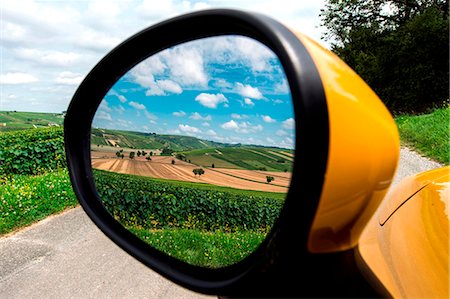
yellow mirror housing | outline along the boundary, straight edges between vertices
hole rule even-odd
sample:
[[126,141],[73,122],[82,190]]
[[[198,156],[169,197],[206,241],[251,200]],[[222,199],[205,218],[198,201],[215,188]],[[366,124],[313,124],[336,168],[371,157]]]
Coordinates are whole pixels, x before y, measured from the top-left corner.
[[364,81],[348,66],[334,54],[300,33],[298,37],[309,51],[318,70],[321,78],[327,101],[329,120],[329,149],[328,160],[323,189],[320,201],[309,236],[308,249],[313,253],[339,251],[349,249],[356,246],[362,231],[385,195],[393,179],[399,157],[399,137],[397,127],[391,115],[378,97]]

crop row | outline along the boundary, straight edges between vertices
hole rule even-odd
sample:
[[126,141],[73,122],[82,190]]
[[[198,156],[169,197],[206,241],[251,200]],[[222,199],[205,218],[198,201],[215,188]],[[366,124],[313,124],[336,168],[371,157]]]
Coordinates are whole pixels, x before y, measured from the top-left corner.
[[33,129],[15,132],[0,134],[0,174],[39,174],[49,170],[61,168],[66,166],[64,147],[63,129],[59,128],[46,128],[44,129]]
[[171,182],[163,182],[141,177],[127,175],[94,170],[94,176],[97,189],[105,207],[119,222],[128,227],[136,226],[148,229],[175,228],[190,228],[213,231],[220,230],[226,231],[255,230],[266,232],[272,227],[278,216],[283,205],[283,200],[267,197],[246,195],[229,192],[188,187]]

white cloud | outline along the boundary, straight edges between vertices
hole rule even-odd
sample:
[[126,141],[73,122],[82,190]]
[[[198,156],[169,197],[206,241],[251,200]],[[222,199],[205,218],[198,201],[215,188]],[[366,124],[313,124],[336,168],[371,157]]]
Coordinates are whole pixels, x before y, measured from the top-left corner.
[[253,101],[249,98],[245,98],[244,101],[245,104],[250,106],[254,106],[255,105]]
[[193,112],[189,118],[194,120],[198,120],[211,121],[212,118],[211,115],[201,116],[202,115],[197,112]]
[[132,101],[128,103],[130,106],[138,110],[145,110],[146,108],[144,104],[143,106],[143,104]]
[[204,67],[204,62],[202,54],[197,48],[190,48],[182,45],[169,50],[167,50],[161,53],[162,57],[165,59],[172,78],[184,86],[199,86],[206,87],[208,82],[208,77]]
[[1,74],[0,77],[0,84],[20,84],[31,83],[39,81],[34,75],[28,73],[14,72],[9,72],[11,73]]
[[275,104],[281,104],[285,102],[279,99],[275,99],[271,101]]
[[155,120],[159,119],[158,118],[158,117],[151,113],[146,110],[144,110],[144,114],[145,116],[151,123],[156,124]]
[[171,93],[177,94],[181,94],[183,91],[183,90],[179,84],[171,80],[157,80],[156,83],[162,90],[167,91]]
[[102,100],[102,101],[99,106],[98,109],[99,110],[101,110],[107,112],[112,112],[112,110],[110,106],[109,107],[109,103],[105,100]]
[[288,84],[286,79],[283,79],[282,81],[274,85],[274,89],[275,93],[280,94],[286,94],[290,92]]
[[206,107],[216,109],[219,103],[228,103],[228,99],[222,94],[220,93],[216,94],[200,93],[195,99],[195,101],[197,101],[202,105]]
[[127,101],[126,97],[122,95],[119,95],[117,96],[119,100],[121,103],[125,103]]
[[295,128],[295,120],[293,118],[289,118],[282,122],[282,124],[283,128],[287,129],[291,129],[291,130]]
[[185,133],[200,133],[201,131],[201,130],[195,127],[183,124],[179,124],[179,127],[178,125],[179,130]]
[[97,120],[98,119],[101,120],[112,121],[112,118],[110,114],[104,111],[98,111],[95,116]]
[[293,149],[294,147],[294,140],[292,138],[286,137],[280,142],[279,146],[283,147],[284,148],[289,148]]
[[235,84],[236,92],[242,96],[245,97],[253,99],[262,99],[263,97],[262,93],[261,93],[257,87],[253,87],[247,84],[243,84],[238,82],[238,83]]
[[203,121],[202,126],[206,127],[210,127],[210,124],[208,122],[204,122]]
[[47,66],[65,67],[72,66],[79,62],[81,57],[80,54],[73,52],[67,52],[51,50],[46,50],[44,51],[36,49],[24,48],[19,48],[14,51],[15,56],[20,59],[28,60],[39,64],[43,64]]
[[275,142],[272,138],[268,137],[266,137],[266,141],[270,144],[275,144]]
[[287,132],[281,129],[279,130],[277,130],[276,133],[277,136],[286,136],[287,134]]
[[73,73],[69,71],[66,71],[59,73],[58,77],[55,80],[55,82],[62,84],[71,85],[76,85],[80,84],[83,79],[83,76],[77,73]]
[[239,125],[233,120],[229,120],[231,121],[222,124],[221,127],[226,130],[237,130],[239,129]]
[[248,117],[248,115],[243,114],[239,114],[233,113],[231,114],[231,118],[238,119],[247,119]]
[[174,112],[171,114],[177,117],[182,117],[186,115],[187,114],[183,111],[182,110]]
[[234,131],[238,133],[248,134],[249,133],[254,133],[262,131],[263,129],[262,125],[253,125],[249,122],[237,122],[233,120],[231,120],[227,122],[222,124],[221,127],[222,128],[226,130],[230,130]]
[[269,123],[274,123],[277,121],[268,115],[263,115],[261,116],[264,122]]
[[214,130],[210,129],[208,130],[207,130],[205,134],[211,136],[217,136],[217,134]]
[[119,114],[123,114],[123,113],[125,110],[125,108],[121,105],[120,104],[116,107],[114,107],[114,110],[118,112]]

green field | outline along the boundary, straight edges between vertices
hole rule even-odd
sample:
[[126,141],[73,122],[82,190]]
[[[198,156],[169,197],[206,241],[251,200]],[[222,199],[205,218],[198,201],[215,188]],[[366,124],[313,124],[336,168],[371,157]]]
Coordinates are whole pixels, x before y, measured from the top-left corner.
[[396,117],[396,121],[398,126],[402,144],[412,148],[424,155],[445,164],[450,164],[450,108],[440,108],[428,114]]
[[38,128],[58,125],[59,126],[63,125],[64,118],[63,114],[53,113],[46,113],[24,112],[4,111],[0,111],[0,132],[12,131],[28,129],[38,127]]
[[194,164],[205,167],[212,167],[213,163],[215,167],[254,170],[279,171],[291,171],[293,158],[286,154],[287,150],[276,148],[250,147],[238,147],[236,148],[230,147],[224,148],[215,148],[195,150],[181,152],[186,156],[186,160],[190,161]]

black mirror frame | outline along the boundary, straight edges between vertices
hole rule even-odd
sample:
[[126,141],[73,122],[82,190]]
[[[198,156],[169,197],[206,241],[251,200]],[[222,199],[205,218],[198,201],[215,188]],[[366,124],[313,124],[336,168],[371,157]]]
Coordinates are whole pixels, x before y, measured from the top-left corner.
[[[320,198],[327,163],[329,134],[327,103],[319,73],[308,52],[301,42],[290,30],[271,18],[258,14],[226,9],[216,9],[191,13],[168,20],[148,28],[131,37],[115,48],[98,63],[86,77],[77,90],[68,109],[64,124],[66,154],[71,180],[79,202],[93,222],[113,241],[132,256],[162,275],[183,286],[199,292],[229,296],[334,296],[340,293],[350,295],[341,286],[348,278],[356,276],[364,291],[355,294],[374,294],[351,266],[345,275],[337,270],[329,272],[328,267],[340,267],[351,253],[320,255],[310,254],[307,247],[309,233]],[[284,69],[292,95],[296,124],[295,158],[290,188],[281,213],[271,232],[255,252],[237,264],[218,269],[210,269],[189,265],[152,248],[125,229],[106,211],[96,191],[92,175],[90,148],[91,124],[96,111],[103,98],[116,81],[135,65],[157,52],[187,41],[221,35],[243,35],[259,41],[271,49],[278,57]],[[325,289],[322,283],[330,283]]]

